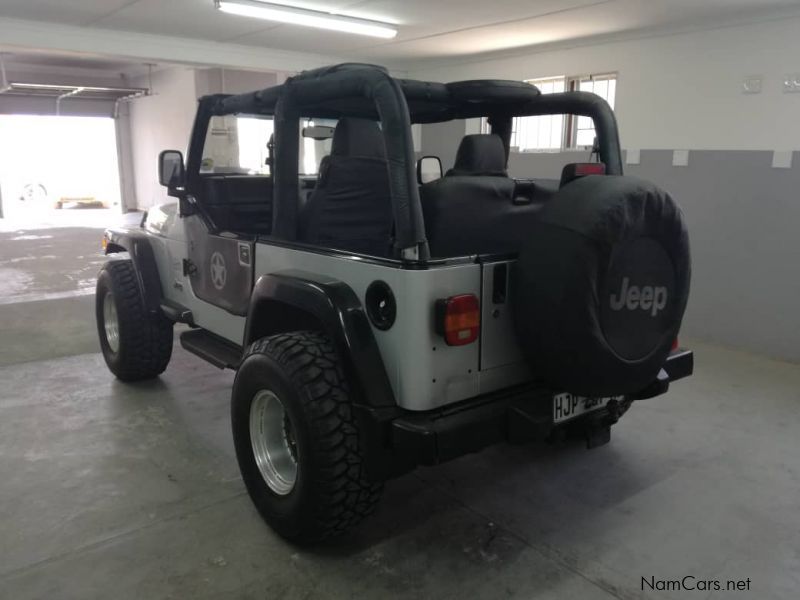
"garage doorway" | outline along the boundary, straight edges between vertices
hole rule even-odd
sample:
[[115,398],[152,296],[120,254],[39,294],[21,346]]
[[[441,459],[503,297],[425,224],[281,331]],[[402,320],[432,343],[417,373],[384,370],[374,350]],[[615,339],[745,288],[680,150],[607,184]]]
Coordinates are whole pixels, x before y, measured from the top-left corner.
[[29,115],[0,115],[0,192],[2,200],[2,216],[6,221],[29,225],[46,222],[59,225],[99,220],[104,222],[110,213],[117,214],[121,213],[121,196],[115,121],[108,117],[53,116]]

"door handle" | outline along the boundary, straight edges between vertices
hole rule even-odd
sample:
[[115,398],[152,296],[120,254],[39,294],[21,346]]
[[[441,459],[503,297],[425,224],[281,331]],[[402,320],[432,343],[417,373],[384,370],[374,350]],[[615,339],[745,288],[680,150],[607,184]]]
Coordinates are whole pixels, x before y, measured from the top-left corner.
[[493,277],[492,300],[493,304],[505,304],[507,297],[508,273],[507,263],[501,263],[503,264],[498,264],[493,267]]

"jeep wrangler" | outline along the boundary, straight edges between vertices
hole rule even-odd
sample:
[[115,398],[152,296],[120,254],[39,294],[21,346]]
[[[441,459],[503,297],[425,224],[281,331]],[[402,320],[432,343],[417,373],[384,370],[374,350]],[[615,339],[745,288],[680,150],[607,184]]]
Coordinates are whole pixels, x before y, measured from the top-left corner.
[[[231,402],[232,432],[239,468],[252,501],[272,528],[289,540],[308,544],[348,530],[374,509],[385,481],[421,465],[437,464],[496,443],[583,437],[590,448],[609,441],[610,429],[635,401],[664,394],[671,382],[691,374],[694,356],[676,342],[689,291],[690,263],[687,231],[679,208],[668,194],[651,183],[624,176],[615,117],[609,106],[596,95],[575,91],[543,95],[527,83],[491,80],[438,83],[395,79],[377,65],[346,64],[300,73],[279,86],[239,95],[201,97],[186,159],[176,150],[159,155],[159,179],[176,202],[150,209],[139,228],[106,230],[103,244],[108,257],[97,282],[96,313],[101,350],[112,373],[125,382],[153,378],[164,371],[171,357],[174,324],[183,324],[180,345],[215,366],[236,370]],[[594,120],[597,161],[567,165],[559,179],[512,179],[507,169],[514,118],[565,113]],[[483,118],[490,133],[464,136],[453,168],[443,175],[436,157],[415,157],[411,125]]]

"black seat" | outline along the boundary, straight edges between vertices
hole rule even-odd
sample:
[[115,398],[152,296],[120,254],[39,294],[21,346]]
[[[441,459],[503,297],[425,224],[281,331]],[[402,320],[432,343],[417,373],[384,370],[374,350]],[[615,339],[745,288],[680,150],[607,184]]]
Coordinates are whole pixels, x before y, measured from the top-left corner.
[[458,149],[454,166],[442,179],[420,186],[420,194],[427,235],[432,256],[443,257],[500,251],[507,249],[508,241],[504,223],[505,215],[514,208],[513,203],[514,181],[507,176],[505,165],[505,153],[501,139],[493,134],[465,135]]
[[249,234],[270,234],[272,226],[273,190],[271,177],[259,175],[221,174],[202,175],[200,196],[218,230]]
[[321,166],[319,180],[304,209],[300,225],[300,240],[310,243],[372,255],[386,256],[390,253],[393,221],[388,168],[383,136],[377,122],[346,117],[337,124],[332,143],[331,153]]
[[505,152],[501,138],[494,134],[472,134],[463,137],[458,148],[453,168],[446,173],[445,177],[460,176],[480,176],[507,177]]
[[447,257],[517,251],[521,242],[530,230],[531,221],[544,203],[555,193],[529,180],[516,181],[508,176],[506,169],[506,156],[501,138],[492,134],[466,135],[459,146],[454,167],[441,179],[421,186],[420,193],[426,230],[432,257]]

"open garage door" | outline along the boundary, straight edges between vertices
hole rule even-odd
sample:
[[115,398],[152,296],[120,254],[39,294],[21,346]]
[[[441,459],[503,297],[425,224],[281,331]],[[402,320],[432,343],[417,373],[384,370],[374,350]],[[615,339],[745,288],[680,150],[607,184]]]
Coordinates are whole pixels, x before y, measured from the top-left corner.
[[0,187],[2,191],[3,215],[6,219],[28,221],[59,218],[63,212],[79,209],[110,209],[119,212],[121,204],[116,130],[114,120],[106,117],[79,117],[27,115],[0,115]]

